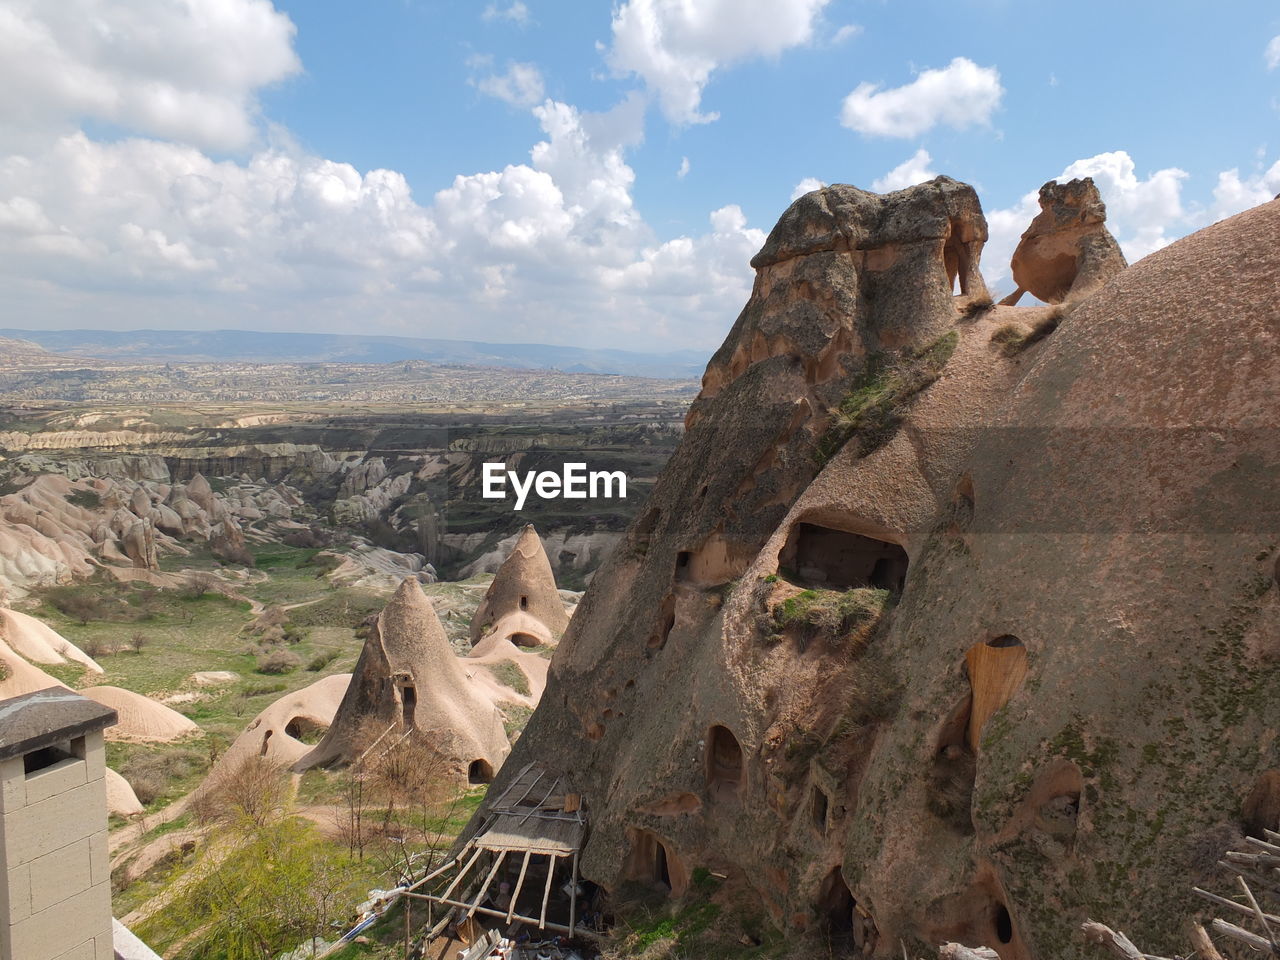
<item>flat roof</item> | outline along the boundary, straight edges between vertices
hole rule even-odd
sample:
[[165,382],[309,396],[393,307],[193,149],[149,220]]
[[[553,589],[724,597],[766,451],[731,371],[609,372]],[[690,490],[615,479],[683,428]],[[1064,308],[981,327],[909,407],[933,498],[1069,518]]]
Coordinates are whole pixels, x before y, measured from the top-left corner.
[[114,725],[118,719],[117,712],[64,687],[54,687],[0,701],[0,761],[28,754],[48,746]]

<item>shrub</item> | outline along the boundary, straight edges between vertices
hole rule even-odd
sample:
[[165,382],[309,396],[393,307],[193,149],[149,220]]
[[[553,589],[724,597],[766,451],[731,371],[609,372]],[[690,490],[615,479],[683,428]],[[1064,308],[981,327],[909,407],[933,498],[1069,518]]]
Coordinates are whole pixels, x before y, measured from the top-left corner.
[[188,599],[197,600],[215,589],[219,581],[213,574],[206,572],[194,572],[188,576],[182,595]]
[[140,654],[145,647],[150,644],[150,638],[141,632],[135,632],[131,635],[129,643],[130,647],[134,653]]
[[307,665],[306,670],[313,672],[317,672],[322,670],[335,660],[339,658],[340,654],[336,651],[325,651],[317,653]]
[[269,652],[259,656],[257,660],[257,671],[264,674],[278,675],[288,673],[298,668],[301,664],[301,659],[291,651],[281,649]]
[[85,489],[77,489],[68,494],[66,498],[67,503],[84,509],[95,510],[99,509],[102,504],[101,496],[96,491]]
[[884,352],[870,355],[862,372],[852,383],[850,390],[833,414],[831,425],[819,443],[816,453],[820,462],[824,462],[841,449],[854,435],[858,437],[858,456],[866,456],[885,443],[896,433],[908,405],[915,396],[937,380],[958,345],[959,334],[954,329],[918,351]]
[[891,601],[891,591],[875,588],[856,588],[844,591],[822,590],[806,590],[787,599],[773,610],[776,624],[784,628],[798,625],[803,628],[802,639],[812,634],[824,634],[838,642],[852,642],[855,653],[865,643],[873,627]]
[[106,611],[105,604],[89,587],[79,586],[68,586],[50,589],[45,596],[53,606],[67,617],[77,621],[82,625],[86,625],[92,620],[104,618]]
[[178,781],[204,769],[205,757],[195,750],[166,751],[150,749],[132,754],[121,765],[119,771],[132,787],[140,802],[146,805],[163,795]]
[[1051,335],[1058,327],[1066,314],[1064,305],[1055,305],[1031,325],[1029,329],[1020,324],[1007,324],[994,331],[990,341],[1001,345],[1003,354],[1011,358]]
[[79,643],[80,649],[88,656],[96,660],[112,652],[103,639],[99,637],[89,637]]
[[962,316],[966,319],[973,319],[990,310],[994,307],[994,299],[988,294],[984,294],[972,298],[967,302],[962,310]]

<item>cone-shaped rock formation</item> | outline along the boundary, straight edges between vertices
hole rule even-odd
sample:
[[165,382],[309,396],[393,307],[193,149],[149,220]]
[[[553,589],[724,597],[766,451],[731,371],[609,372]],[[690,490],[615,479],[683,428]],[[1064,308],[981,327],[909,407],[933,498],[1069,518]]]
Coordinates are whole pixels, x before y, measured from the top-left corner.
[[405,579],[378,618],[361,653],[350,684],[327,733],[316,748],[298,762],[297,769],[355,761],[381,735],[388,744],[414,729],[456,776],[465,777],[471,764],[482,760],[489,769],[497,769],[510,749],[498,711],[456,657],[429,599],[415,579]]
[[568,625],[569,619],[557,589],[551,566],[535,528],[530,523],[521,533],[511,552],[498,571],[472,621],[470,638],[473,645],[491,634],[510,640],[518,646],[543,646],[555,643]]

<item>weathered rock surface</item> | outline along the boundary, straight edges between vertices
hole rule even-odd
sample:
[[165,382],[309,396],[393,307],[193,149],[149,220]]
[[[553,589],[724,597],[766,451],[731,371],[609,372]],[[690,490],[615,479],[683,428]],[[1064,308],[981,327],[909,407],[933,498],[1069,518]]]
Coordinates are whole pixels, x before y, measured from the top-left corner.
[[554,645],[568,625],[569,619],[558,591],[548,558],[535,528],[530,524],[525,527],[496,575],[472,619],[470,634],[473,645],[491,634],[522,647]]
[[[1070,310],[1055,334],[1018,355],[990,341],[1024,311],[1007,306],[958,324],[939,228],[912,249],[899,223],[952,222],[951,211],[970,209],[962,187],[947,180],[874,200],[834,187],[793,204],[761,253],[752,300],[710,365],[686,435],[625,542],[597,573],[553,658],[548,690],[494,789],[531,759],[572,778],[588,800],[593,825],[581,864],[587,877],[615,889],[629,878],[683,890],[695,866],[727,873],[787,932],[848,931],[861,955],[886,959],[951,941],[992,946],[1003,960],[1081,960],[1090,954],[1075,930],[1086,916],[1104,916],[1155,951],[1173,952],[1192,886],[1218,855],[1205,844],[1268,806],[1265,775],[1280,767],[1280,659],[1260,631],[1275,621],[1280,533],[1280,338],[1274,305],[1280,301],[1280,203],[1267,204],[1180,241],[1129,269]],[[873,235],[912,268],[889,279],[866,264]]]
[[1026,291],[1048,303],[1060,303],[1089,295],[1127,267],[1127,262],[1117,242],[1105,226],[1107,210],[1091,177],[1061,183],[1052,180],[1042,186],[1039,193],[1040,211],[1022,236],[1011,260],[1012,274],[1018,289],[1002,303],[1013,306]]
[[466,781],[471,764],[482,763],[491,771],[498,768],[510,750],[499,712],[481,684],[469,676],[453,650],[430,602],[415,579],[405,579],[378,619],[362,650],[351,681],[329,729],[318,745],[295,765],[300,770],[316,766],[351,762],[385,734],[394,742],[410,730],[417,731],[443,764],[445,774]]

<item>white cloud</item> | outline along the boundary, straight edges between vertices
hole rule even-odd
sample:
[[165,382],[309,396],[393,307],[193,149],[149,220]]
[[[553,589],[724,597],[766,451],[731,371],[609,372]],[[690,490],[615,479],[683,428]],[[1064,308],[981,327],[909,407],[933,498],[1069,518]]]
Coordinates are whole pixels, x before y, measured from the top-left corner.
[[809,177],[803,179],[797,183],[792,192],[790,198],[791,202],[812,191],[821,189],[828,185],[824,182],[816,178]]
[[855,24],[847,24],[840,27],[831,38],[831,45],[835,46],[840,45],[849,40],[859,35],[863,32],[863,28],[859,25]]
[[531,63],[510,62],[504,74],[491,74],[481,78],[474,83],[481,92],[519,107],[531,107],[545,99],[545,84],[541,73],[537,66]]
[[900,87],[882,90],[878,84],[862,83],[845,98],[840,119],[843,125],[861,133],[889,137],[916,137],[940,124],[960,130],[977,125],[989,125],[993,112],[999,107],[1004,91],[996,67],[981,67],[965,57],[956,57],[946,68],[925,70],[912,82]]
[[498,20],[504,20],[521,25],[527,25],[530,20],[530,14],[527,5],[520,0],[516,0],[508,6],[502,7],[495,3],[489,3],[482,12],[482,19],[487,22],[492,22]]
[[[292,26],[263,0],[205,0],[170,4],[154,24],[161,35],[125,47],[164,50],[166,30],[175,34],[178,60],[139,58],[129,71],[112,66],[115,48],[82,40],[83,24],[26,0],[0,0],[0,53],[13,50],[14,23],[44,25],[44,51],[63,51],[61,65],[72,78],[87,64],[121,89],[145,73],[159,86],[222,99],[237,122],[194,129],[104,108],[91,116],[123,126],[123,134],[107,142],[80,130],[81,99],[41,90],[56,124],[33,120],[13,106],[10,86],[0,89],[0,126],[17,132],[0,146],[0,318],[12,325],[208,326],[374,332],[637,347],[714,346],[752,287],[749,259],[765,240],[735,205],[719,208],[702,230],[664,242],[634,207],[635,176],[624,151],[642,140],[646,95],[635,90],[609,111],[592,114],[542,96],[540,75],[514,63],[486,91],[531,106],[543,134],[523,162],[459,176],[433,195],[415,196],[404,176],[390,169],[361,170],[314,155],[256,115],[255,91],[299,68],[291,46]],[[242,65],[208,20],[213,10],[261,25],[236,40],[257,51],[254,63]],[[138,25],[124,4],[66,0],[67,7],[98,14],[93,29],[105,36]],[[35,89],[41,64],[0,59],[0,74]],[[213,49],[231,58],[223,64],[182,44],[206,27]],[[213,152],[232,142],[250,145],[246,156],[221,159]],[[254,37],[275,36],[266,28],[279,29],[280,49]],[[472,62],[472,69],[493,74],[492,60]]]
[[755,57],[777,56],[788,49],[811,42],[818,16],[830,0],[628,0],[615,10],[612,22],[613,43],[607,52],[608,63],[619,74],[637,74],[657,96],[665,117],[674,124],[708,123],[718,118],[716,112],[701,113],[701,97],[715,70],[728,64]]
[[1214,220],[1222,219],[1271,200],[1280,194],[1280,160],[1267,170],[1248,177],[1242,178],[1237,167],[1220,173],[1213,194],[1212,216]]
[[683,179],[690,172],[690,163],[687,156],[683,156],[680,164],[677,170],[676,175],[677,179]]
[[1273,70],[1280,66],[1280,34],[1271,40],[1267,46],[1265,55],[1268,68]]
[[929,167],[933,159],[924,148],[920,148],[912,156],[880,178],[874,181],[872,185],[874,191],[885,192],[902,189],[936,178],[938,174]]
[[84,119],[103,121],[147,134],[176,139],[219,150],[244,148],[255,138],[258,108],[256,90],[297,73],[301,66],[292,46],[295,26],[267,0],[203,0],[199,3],[144,0],[123,4],[109,0],[5,0],[0,5],[0,132],[0,148],[13,148],[56,133],[69,133]]

